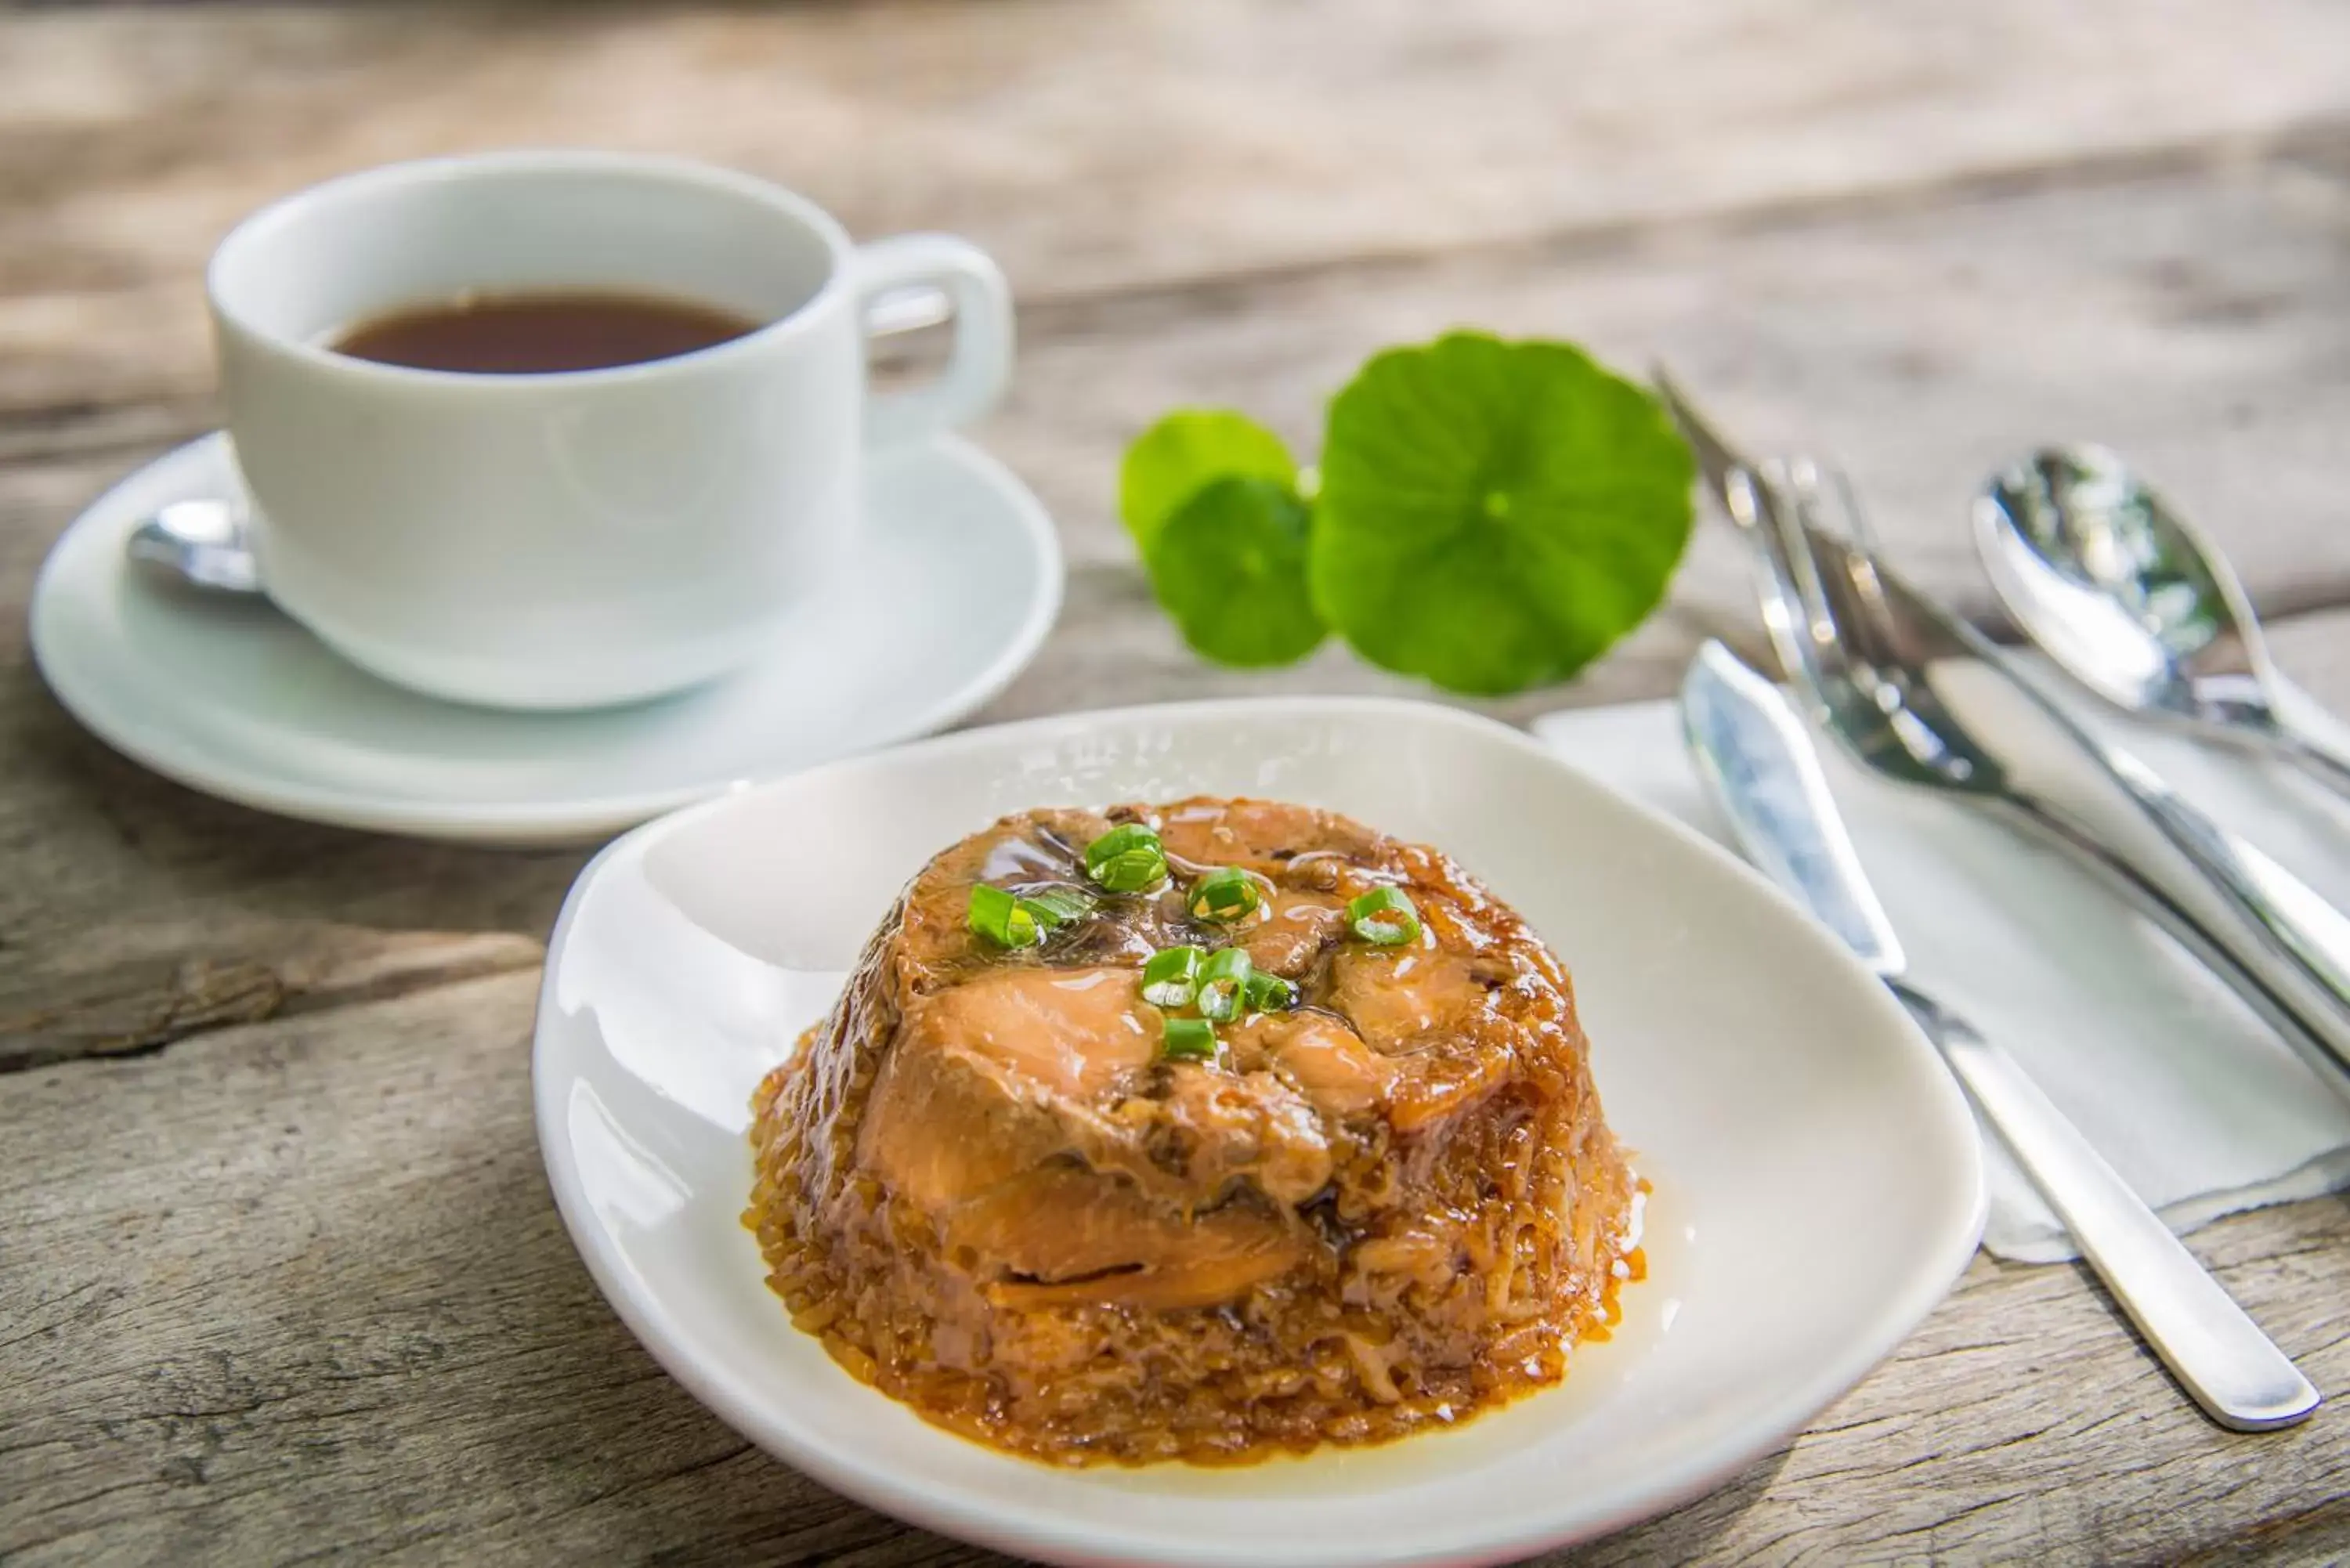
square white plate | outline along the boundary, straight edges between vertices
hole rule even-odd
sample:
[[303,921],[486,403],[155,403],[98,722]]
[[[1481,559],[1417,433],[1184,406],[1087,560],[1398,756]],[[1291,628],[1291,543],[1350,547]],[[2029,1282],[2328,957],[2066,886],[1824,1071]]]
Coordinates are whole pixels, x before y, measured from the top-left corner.
[[[537,1023],[533,1068],[539,1137],[556,1199],[590,1272],[639,1339],[689,1389],[743,1433],[820,1481],[914,1522],[1018,1553],[1066,1563],[1284,1565],[1493,1562],[1605,1532],[1706,1490],[1772,1449],[1885,1355],[1943,1295],[1977,1243],[1983,1194],[1976,1131],[1954,1084],[1890,996],[1828,938],[1726,853],[1563,765],[1519,732],[1431,704],[1310,699],[1097,712],[969,732],[827,766],[681,812],[617,840],[580,877],[556,927]],[[1566,1384],[1448,1432],[1240,1469],[1052,1469],[952,1438],[851,1378],[789,1324],[740,1218],[752,1179],[747,1104],[754,1085],[824,1010],[900,886],[938,849],[1010,810],[1201,793],[1296,799],[1445,849],[1527,917],[1573,971],[1607,1117],[1650,1182],[1648,1282],[1627,1288],[1617,1337],[1580,1351]]]

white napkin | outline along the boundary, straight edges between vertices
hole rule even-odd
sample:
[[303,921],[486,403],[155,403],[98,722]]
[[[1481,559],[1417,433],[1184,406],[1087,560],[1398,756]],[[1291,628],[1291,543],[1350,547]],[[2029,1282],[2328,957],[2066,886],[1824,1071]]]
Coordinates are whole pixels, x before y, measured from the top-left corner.
[[[1824,739],[1819,751],[1866,867],[1906,947],[1916,982],[2009,1050],[2130,1185],[2179,1231],[2232,1212],[2350,1186],[2350,1102],[2332,1090],[2223,986],[2163,934],[2060,857],[1953,802],[1865,774]],[[2078,716],[2158,771],[2182,794],[2346,909],[2350,909],[2350,805],[2275,765],[2131,723],[2082,701]],[[1534,732],[1570,763],[1726,845],[1731,841],[1685,754],[1676,705],[1663,702],[1555,712],[1534,721]],[[1987,1136],[1990,1211],[1983,1245],[2003,1259],[2050,1262],[2077,1256],[2069,1237],[1994,1138]]]

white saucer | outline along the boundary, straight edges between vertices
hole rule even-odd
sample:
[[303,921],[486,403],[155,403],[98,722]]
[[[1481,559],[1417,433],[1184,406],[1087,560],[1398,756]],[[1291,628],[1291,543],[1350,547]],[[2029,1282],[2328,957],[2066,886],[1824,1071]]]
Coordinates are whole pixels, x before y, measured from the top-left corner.
[[1052,522],[1036,498],[1002,465],[969,443],[949,439],[876,457],[867,473],[865,539],[837,586],[782,623],[770,651],[751,667],[687,693],[625,708],[571,714],[511,713],[438,702],[380,680],[348,664],[274,608],[182,591],[130,567],[123,541],[140,519],[172,500],[230,493],[238,483],[226,438],[213,433],[171,452],[124,479],[84,511],[53,548],[36,582],[30,618],[34,658],[53,692],[83,724],[122,753],[191,787],[246,805],[333,825],[436,837],[519,844],[598,836],[751,779],[768,777],[941,728],[990,701],[1025,666],[1051,628],[1060,603],[1064,569]]

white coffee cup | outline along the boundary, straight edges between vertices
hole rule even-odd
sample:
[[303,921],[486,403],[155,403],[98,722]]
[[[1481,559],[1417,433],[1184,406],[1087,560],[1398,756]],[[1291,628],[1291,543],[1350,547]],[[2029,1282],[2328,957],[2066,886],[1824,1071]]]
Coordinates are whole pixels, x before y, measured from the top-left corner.
[[[255,544],[270,597],[334,649],[380,677],[439,697],[508,708],[569,709],[644,699],[713,678],[754,655],[777,619],[821,587],[858,527],[860,472],[868,446],[920,439],[978,415],[997,399],[1010,372],[1013,311],[1001,273],[983,253],[958,238],[918,234],[858,246],[815,203],[754,177],[681,161],[574,151],[455,157],[394,165],[329,181],[253,214],[222,243],[206,275],[230,434],[255,507]],[[471,295],[575,291],[650,296],[715,306],[763,324],[744,337],[673,358],[583,371],[514,376],[411,369],[343,356],[328,346],[354,323]],[[908,391],[868,391],[864,308],[877,295],[919,283],[942,288],[956,308],[954,353],[938,379]]]

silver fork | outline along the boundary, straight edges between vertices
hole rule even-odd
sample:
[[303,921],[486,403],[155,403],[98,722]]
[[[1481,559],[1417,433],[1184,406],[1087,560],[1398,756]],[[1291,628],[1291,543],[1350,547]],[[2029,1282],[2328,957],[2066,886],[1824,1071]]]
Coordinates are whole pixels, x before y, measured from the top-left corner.
[[1848,488],[1804,462],[1766,470],[1736,455],[1666,382],[1666,398],[1729,508],[1768,563],[1764,617],[1782,659],[1830,732],[1864,766],[1906,783],[1957,794],[2067,853],[2172,934],[2230,987],[2337,1090],[2350,1096],[2350,921],[2300,879],[2176,795],[2137,759],[2093,739],[2004,664],[2004,656],[1980,633],[1909,587],[1853,540],[1867,529]]

